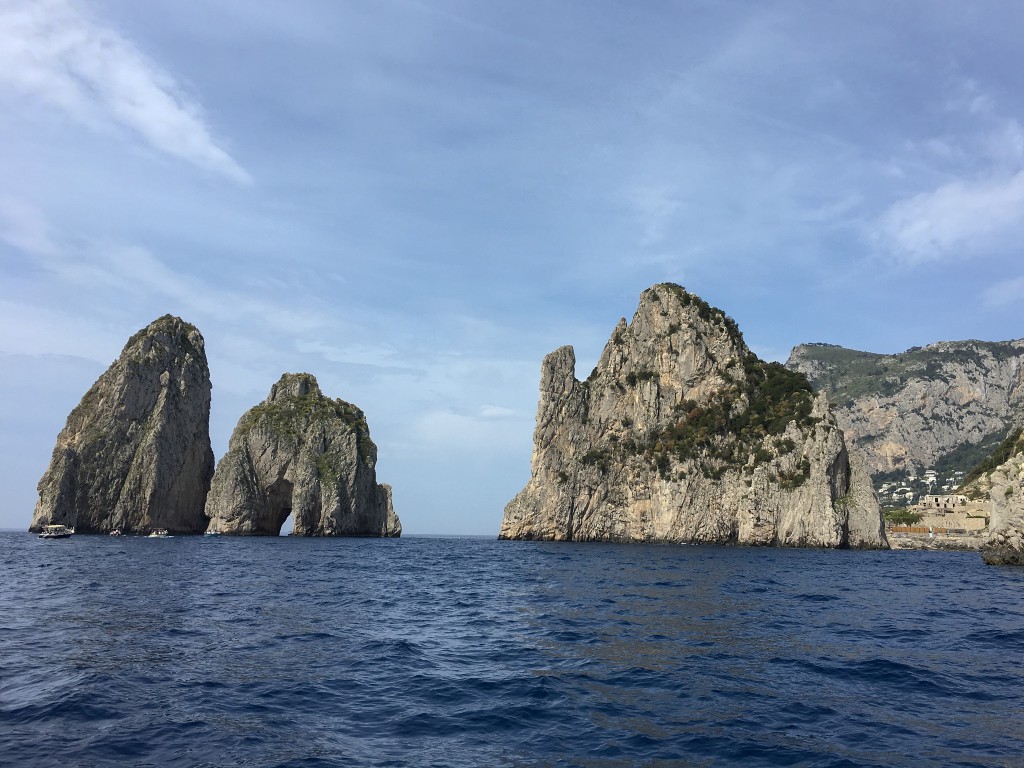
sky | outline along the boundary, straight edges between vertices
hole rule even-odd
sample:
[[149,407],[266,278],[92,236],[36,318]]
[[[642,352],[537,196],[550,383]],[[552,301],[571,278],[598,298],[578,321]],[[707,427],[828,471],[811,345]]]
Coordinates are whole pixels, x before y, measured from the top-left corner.
[[821,341],[884,354],[947,339],[1005,340],[1024,336],[1024,89],[1023,4],[1004,0],[865,0],[855,3],[754,0],[287,0],[0,0],[0,323],[0,528],[27,529],[56,437],[69,413],[136,331],[167,312],[194,323],[204,335],[213,384],[211,440],[218,459],[241,413],[264,399],[282,372],[310,371],[326,393],[362,407],[378,449],[377,480],[389,483],[406,533],[497,535],[504,506],[528,479],[541,359],[560,345],[574,345],[581,379],[587,375],[620,317],[632,317],[642,290],[658,282],[677,282],[736,319],[750,347],[763,358],[784,361],[795,344]]

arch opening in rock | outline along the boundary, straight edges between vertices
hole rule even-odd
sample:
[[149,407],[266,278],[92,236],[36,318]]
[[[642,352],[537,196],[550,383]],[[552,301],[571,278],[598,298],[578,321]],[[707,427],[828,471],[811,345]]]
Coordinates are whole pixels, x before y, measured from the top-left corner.
[[268,489],[266,506],[267,512],[267,526],[266,535],[279,536],[284,525],[292,513],[292,508],[293,483],[285,478],[280,478]]

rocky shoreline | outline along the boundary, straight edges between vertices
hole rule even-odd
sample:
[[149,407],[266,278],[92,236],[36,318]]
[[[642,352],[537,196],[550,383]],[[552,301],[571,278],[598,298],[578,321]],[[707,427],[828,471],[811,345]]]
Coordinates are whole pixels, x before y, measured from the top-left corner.
[[895,533],[889,532],[887,536],[891,550],[920,550],[943,551],[978,551],[987,539],[987,531],[978,534],[956,535],[938,535],[931,537],[927,534]]

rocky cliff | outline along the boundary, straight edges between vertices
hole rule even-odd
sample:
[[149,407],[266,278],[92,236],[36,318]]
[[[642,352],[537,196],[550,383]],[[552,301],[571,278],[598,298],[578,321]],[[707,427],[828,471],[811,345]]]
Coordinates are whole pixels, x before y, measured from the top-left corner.
[[323,396],[314,376],[305,373],[283,375],[263,403],[249,410],[239,421],[230,440],[228,452],[217,465],[206,507],[211,529],[225,534],[277,536],[290,514],[294,521],[294,536],[400,536],[401,524],[393,509],[390,486],[376,483],[375,467],[377,455],[363,412],[348,402]]
[[591,375],[584,382],[576,379],[574,349],[566,346],[548,355],[543,362],[530,480],[505,509],[499,538],[714,543],[838,547],[887,547],[878,504],[865,473],[850,462],[842,434],[823,397],[815,398],[805,377],[759,359],[747,348],[734,321],[679,286],[664,283],[645,291],[631,323],[620,320]]
[[972,497],[986,499],[991,503],[990,532],[988,540],[980,549],[985,563],[999,564],[1024,565],[1024,434],[1020,428],[1014,428],[993,454],[970,473],[960,492]]
[[816,390],[826,393],[845,436],[862,454],[870,474],[930,469],[967,471],[995,448],[1005,435],[1015,413],[1024,407],[1024,339],[1005,342],[942,342],[894,355],[866,353],[818,343],[794,347],[786,367],[806,375]]
[[132,336],[116,362],[100,377],[69,416],[57,440],[49,467],[38,484],[39,498],[30,528],[33,532],[52,522],[74,526],[79,533],[100,533],[118,529],[126,533],[143,533],[157,527],[180,533],[201,533],[207,525],[203,510],[214,466],[209,434],[211,385],[203,338],[195,327],[167,314]]

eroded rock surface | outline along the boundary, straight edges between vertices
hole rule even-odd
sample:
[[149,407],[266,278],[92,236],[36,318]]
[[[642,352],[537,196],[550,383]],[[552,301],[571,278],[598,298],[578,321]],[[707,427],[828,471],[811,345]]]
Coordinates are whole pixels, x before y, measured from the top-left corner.
[[401,535],[401,524],[393,509],[390,486],[377,483],[375,471],[377,448],[370,438],[364,412],[348,402],[324,396],[312,374],[285,374],[271,389],[268,399],[242,416],[230,439],[229,450],[217,465],[206,507],[211,530],[234,535],[278,535],[289,514],[294,518],[294,536],[368,536],[395,537]]
[[982,558],[987,563],[997,565],[1024,565],[1024,435],[1018,427],[1012,431],[989,460],[978,467],[960,491],[966,494],[983,498],[987,495],[991,503],[990,530],[989,538],[981,547]]
[[144,533],[156,527],[179,533],[199,533],[205,529],[204,505],[214,467],[209,435],[211,384],[202,334],[192,325],[168,314],[138,332],[130,339],[119,357],[88,391],[78,406],[71,412],[54,448],[50,465],[39,483],[39,498],[29,530],[37,531],[50,522],[72,526],[80,533],[105,533],[118,528],[125,533]]
[[835,547],[887,547],[879,507],[863,467],[851,462],[843,438],[824,397],[813,397],[806,377],[757,359],[747,348],[734,321],[679,286],[662,283],[644,292],[631,324],[621,319],[592,374],[584,381],[576,380],[574,349],[563,346],[543,361],[530,481],[505,509],[499,538],[714,543]]
[[815,389],[827,394],[838,422],[850,444],[863,454],[867,470],[873,475],[902,471],[914,472],[939,466],[967,471],[995,448],[1024,404],[1024,340],[999,342],[941,342],[891,355],[862,352],[824,344],[807,344],[794,347],[786,366],[807,375]]

